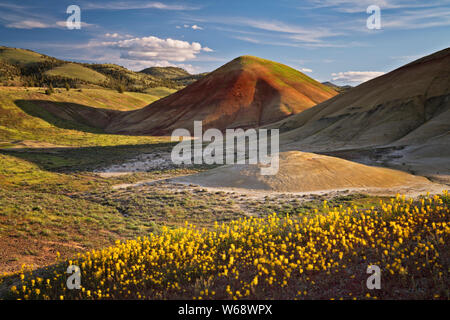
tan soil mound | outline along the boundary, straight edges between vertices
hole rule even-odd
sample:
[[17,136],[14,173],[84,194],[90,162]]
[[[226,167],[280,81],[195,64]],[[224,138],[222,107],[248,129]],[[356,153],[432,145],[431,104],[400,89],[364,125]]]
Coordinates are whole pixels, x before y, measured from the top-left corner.
[[364,188],[388,188],[404,186],[418,186],[430,183],[426,178],[412,175],[404,172],[385,168],[368,166],[337,158],[310,153],[293,151],[280,153],[279,172],[274,176],[267,175],[263,177],[260,173],[260,165],[228,165],[195,175],[174,179],[175,182],[198,184],[205,187],[222,188],[232,188],[262,190],[267,190],[281,192],[304,192]]

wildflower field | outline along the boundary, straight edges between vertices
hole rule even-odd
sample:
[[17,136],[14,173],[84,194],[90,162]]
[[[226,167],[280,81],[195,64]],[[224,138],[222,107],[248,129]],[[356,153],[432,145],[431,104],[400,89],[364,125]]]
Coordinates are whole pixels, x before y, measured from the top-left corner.
[[[329,207],[325,200],[322,211],[316,210],[309,216],[294,218],[272,214],[264,218],[247,218],[201,230],[193,225],[172,229],[165,228],[159,233],[116,244],[108,248],[79,254],[71,260],[58,260],[55,265],[36,271],[28,271],[24,266],[21,272],[3,279],[4,283],[9,282],[3,298],[10,299],[449,299],[449,210],[450,198],[445,190],[442,195],[426,196],[414,200],[399,196],[369,209],[354,207]],[[66,285],[68,265],[80,266],[81,274],[81,289],[68,290]],[[381,289],[369,290],[365,283],[370,274],[366,272],[368,265],[378,265],[381,270]]]

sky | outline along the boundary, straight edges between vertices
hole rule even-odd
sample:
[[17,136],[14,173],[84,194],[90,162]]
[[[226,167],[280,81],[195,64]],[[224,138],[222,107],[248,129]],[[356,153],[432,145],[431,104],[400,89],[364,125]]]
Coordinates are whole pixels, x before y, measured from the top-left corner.
[[[0,0],[0,45],[29,49],[62,59],[73,61],[93,63],[114,63],[138,71],[151,66],[179,66],[193,73],[212,71],[229,61],[241,55],[252,55],[286,64],[319,81],[329,81],[341,85],[347,84],[355,85],[392,70],[416,59],[448,47],[450,42],[450,0],[305,0],[301,1],[279,0],[266,1],[260,0],[148,1],[36,0],[6,1]],[[80,29],[69,29],[66,22],[73,12],[66,11],[71,4],[80,7]],[[379,28],[368,28],[368,18],[371,26],[375,20],[380,22]],[[380,9],[379,20],[374,16],[378,11],[368,10],[375,5]]]

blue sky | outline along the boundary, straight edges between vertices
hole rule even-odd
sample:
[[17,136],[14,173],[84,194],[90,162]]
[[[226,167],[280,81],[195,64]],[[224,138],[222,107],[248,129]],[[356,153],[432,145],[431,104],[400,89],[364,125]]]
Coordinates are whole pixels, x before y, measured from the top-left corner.
[[[171,1],[109,1],[77,0],[5,1],[0,0],[0,45],[30,49],[56,57],[80,62],[115,63],[137,71],[150,66],[181,66],[194,73],[212,70],[240,55],[253,55],[287,64],[320,81],[332,81],[338,84],[357,84],[423,56],[448,47],[450,42],[450,0],[429,0],[425,1],[403,0],[317,0],[295,1],[282,0],[262,1],[247,0]],[[69,30],[64,23],[69,15],[65,11],[69,5],[78,5],[81,9],[81,30]],[[370,5],[378,5],[381,10],[381,29],[367,29],[366,21],[370,15],[366,11]]]

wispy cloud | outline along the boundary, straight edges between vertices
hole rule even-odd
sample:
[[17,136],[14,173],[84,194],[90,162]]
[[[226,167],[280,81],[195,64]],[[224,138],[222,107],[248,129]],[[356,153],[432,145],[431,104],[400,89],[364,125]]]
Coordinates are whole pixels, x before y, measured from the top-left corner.
[[[63,28],[63,29],[67,28],[67,21],[58,21],[53,25],[49,27],[56,27]],[[80,24],[81,28],[95,27],[97,25],[93,24],[92,24],[81,21]]]
[[[22,20],[14,22],[4,24],[7,28],[22,29],[40,29],[59,28],[63,29],[67,28],[67,24],[66,21],[58,21],[51,23],[46,23],[41,21],[33,20]],[[79,22],[82,28],[90,27],[94,27],[96,25],[83,22]]]
[[[5,25],[7,28],[24,29],[36,29],[49,28],[52,26],[45,23],[39,21],[33,20],[21,20],[23,21],[19,21],[8,23]],[[53,26],[56,27],[56,25]]]
[[426,28],[446,26],[450,25],[450,7],[441,7],[439,8],[432,8],[424,10],[407,10],[400,13],[382,16],[382,29],[421,29]]
[[[58,20],[62,17],[57,18],[44,12],[38,11],[29,6],[18,5],[6,3],[0,3],[0,8],[4,8],[5,10],[0,16],[0,24],[1,24],[8,28],[17,29],[25,29],[29,30],[36,29],[65,28],[67,28],[66,21]],[[81,21],[81,28],[96,27],[96,25]]]
[[310,5],[309,8],[316,9],[321,9],[328,8],[339,12],[348,13],[358,13],[365,12],[367,8],[371,5],[375,5],[379,6],[383,10],[387,10],[420,8],[435,7],[450,3],[450,0],[438,0],[440,1],[432,0],[425,1],[419,0],[309,0]]
[[84,4],[82,8],[89,9],[118,10],[148,9],[169,10],[181,11],[192,10],[196,10],[200,8],[199,6],[193,6],[181,4],[166,4],[161,2],[135,1],[121,1],[119,2],[99,3],[89,2]]
[[325,38],[330,37],[334,37],[342,34],[341,32],[337,32],[325,27],[305,27],[296,25],[288,24],[278,21],[274,20],[270,21],[264,20],[258,20],[242,18],[233,19],[233,23],[242,25],[256,29],[283,34],[287,34],[287,37],[292,40],[302,42],[309,42],[311,43],[316,42],[321,42]]

